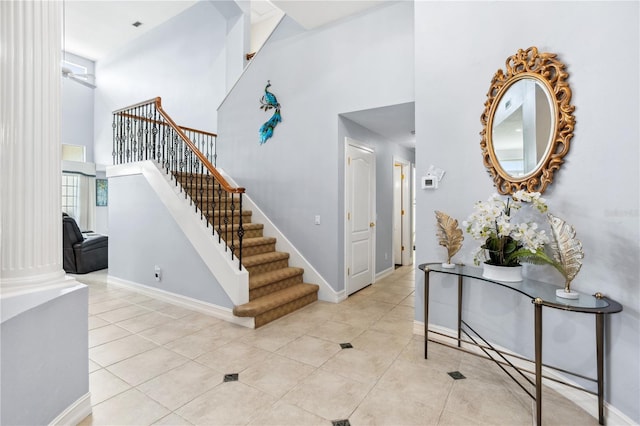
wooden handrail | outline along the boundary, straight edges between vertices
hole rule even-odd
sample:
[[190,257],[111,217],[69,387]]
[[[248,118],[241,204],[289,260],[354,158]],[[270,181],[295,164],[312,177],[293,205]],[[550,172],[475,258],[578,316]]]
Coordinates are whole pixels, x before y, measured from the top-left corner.
[[161,98],[160,97],[156,97],[148,100],[139,102],[130,106],[129,106],[115,110],[111,113],[115,114],[134,108],[146,105],[152,103],[156,104],[156,105],[161,102]]
[[[143,117],[133,114],[121,112],[115,112],[113,113],[125,117],[139,119],[143,121],[149,122],[160,125],[167,126],[171,127],[171,125],[165,122],[148,118]],[[217,134],[210,132],[203,131],[198,129],[191,128],[184,126],[177,126],[185,131],[189,131],[198,133],[213,137],[217,137]],[[131,107],[127,108],[124,109],[133,108]]]
[[[197,148],[185,134],[182,127],[177,125],[165,111],[163,110],[160,96],[152,99],[145,101],[123,108],[113,111],[113,114],[128,116],[131,114],[123,114],[121,112],[152,103],[154,103],[157,110],[167,122],[169,126],[173,128],[184,142],[192,151],[223,188],[226,192],[233,193],[245,193],[245,188],[241,187],[233,188],[226,180],[203,154]],[[155,121],[153,120],[135,116],[138,118],[148,121]]]

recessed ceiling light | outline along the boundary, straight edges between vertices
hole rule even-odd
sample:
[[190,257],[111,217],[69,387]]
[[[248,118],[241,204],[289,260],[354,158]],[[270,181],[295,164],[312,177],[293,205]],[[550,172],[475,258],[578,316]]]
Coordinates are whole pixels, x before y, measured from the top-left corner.
[[142,23],[138,21],[137,21],[132,24],[134,27],[138,27],[142,25]]

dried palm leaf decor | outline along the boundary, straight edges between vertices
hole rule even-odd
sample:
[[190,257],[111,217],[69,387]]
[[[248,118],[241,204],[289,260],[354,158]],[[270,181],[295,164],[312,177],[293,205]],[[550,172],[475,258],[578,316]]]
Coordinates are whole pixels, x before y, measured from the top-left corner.
[[455,266],[451,261],[452,257],[461,249],[464,238],[463,236],[463,232],[459,227],[457,220],[440,211],[435,211],[437,222],[437,236],[439,240],[439,244],[447,249],[447,262],[443,263],[443,267],[452,268]]
[[551,243],[551,247],[556,269],[565,277],[565,287],[556,291],[557,297],[576,299],[580,296],[577,292],[571,291],[570,287],[571,283],[581,268],[584,255],[581,242],[575,238],[576,234],[574,227],[568,224],[563,220],[548,213],[549,222],[553,239]]

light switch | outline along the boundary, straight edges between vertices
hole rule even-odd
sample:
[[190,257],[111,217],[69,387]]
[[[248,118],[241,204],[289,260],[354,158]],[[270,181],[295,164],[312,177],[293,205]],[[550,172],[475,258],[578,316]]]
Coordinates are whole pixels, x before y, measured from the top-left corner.
[[316,215],[315,218],[315,225],[320,225],[321,221],[320,220],[320,215]]

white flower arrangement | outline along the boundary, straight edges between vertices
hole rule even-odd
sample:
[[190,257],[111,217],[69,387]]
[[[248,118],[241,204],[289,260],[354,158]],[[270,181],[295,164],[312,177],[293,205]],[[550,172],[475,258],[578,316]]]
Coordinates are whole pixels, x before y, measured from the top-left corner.
[[463,224],[467,231],[474,239],[484,241],[474,256],[474,262],[477,266],[482,262],[500,266],[516,266],[523,262],[531,261],[536,264],[538,260],[546,261],[550,260],[544,251],[544,245],[550,241],[544,230],[539,229],[538,223],[532,221],[514,222],[514,216],[522,207],[524,203],[530,203],[539,213],[545,213],[548,208],[545,201],[538,192],[528,192],[521,190],[516,192],[506,199],[502,199],[498,194],[494,194],[486,202],[477,202],[474,207],[474,211]]

